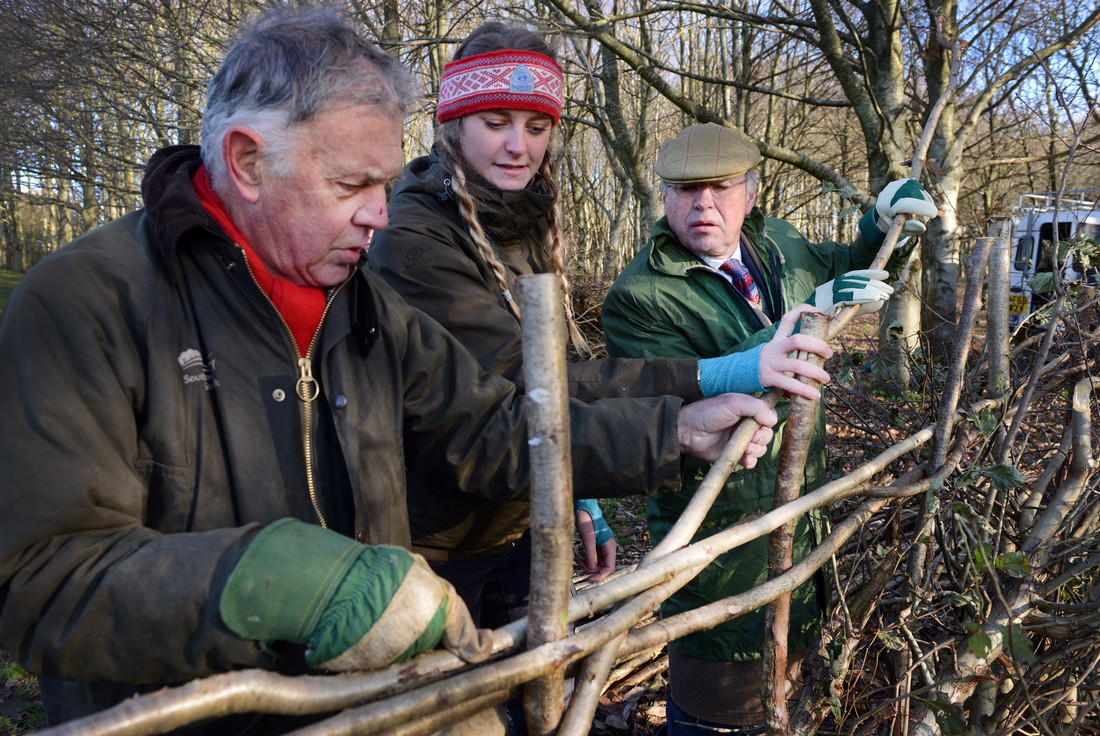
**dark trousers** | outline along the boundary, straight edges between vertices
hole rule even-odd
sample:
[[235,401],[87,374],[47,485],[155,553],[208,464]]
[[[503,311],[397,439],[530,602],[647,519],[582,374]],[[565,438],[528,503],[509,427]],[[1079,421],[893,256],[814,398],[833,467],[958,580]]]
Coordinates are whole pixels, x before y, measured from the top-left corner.
[[[525,533],[513,549],[503,554],[476,560],[437,562],[429,562],[434,572],[451,583],[465,602],[475,623],[482,628],[496,629],[527,615],[530,586],[531,545],[529,533]],[[520,736],[526,733],[526,721],[521,697],[511,699],[504,704],[510,720],[509,736]]]
[[429,563],[434,572],[450,582],[465,602],[475,623],[482,628],[496,629],[527,615],[530,584],[531,545],[529,533],[525,533],[513,549],[503,554],[475,560],[436,562]]
[[743,733],[763,733],[763,726],[756,728],[734,727],[711,722],[689,715],[684,711],[669,697],[666,702],[666,730],[662,732],[662,736],[716,736],[716,734]]
[[[495,629],[527,616],[530,586],[531,546],[530,535],[527,531],[513,549],[503,554],[476,560],[441,562],[428,562],[434,572],[450,582],[466,603],[472,618],[480,628]],[[527,732],[521,697],[506,701],[505,706],[511,721],[509,736],[519,736]],[[572,679],[566,679],[566,698],[572,693]]]

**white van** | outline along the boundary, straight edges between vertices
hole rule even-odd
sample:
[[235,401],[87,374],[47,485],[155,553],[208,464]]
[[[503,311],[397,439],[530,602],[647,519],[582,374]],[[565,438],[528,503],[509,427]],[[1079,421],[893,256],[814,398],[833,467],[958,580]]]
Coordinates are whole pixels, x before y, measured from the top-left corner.
[[[1013,212],[1016,244],[1011,264],[1009,319],[1010,329],[1015,329],[1024,317],[1040,308],[1048,301],[1049,295],[1034,293],[1030,283],[1036,275],[1052,271],[1055,193],[1032,193],[1020,195],[1019,205]],[[1080,234],[1100,243],[1100,189],[1063,192],[1058,211],[1058,239],[1061,244]],[[1070,253],[1064,265],[1063,277],[1067,282],[1081,277]]]

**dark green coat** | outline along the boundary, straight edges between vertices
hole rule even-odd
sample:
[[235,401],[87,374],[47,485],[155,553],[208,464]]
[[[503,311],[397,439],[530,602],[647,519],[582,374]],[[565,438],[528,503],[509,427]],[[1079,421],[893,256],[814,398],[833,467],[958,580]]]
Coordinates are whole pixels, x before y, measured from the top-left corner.
[[[603,306],[603,323],[610,355],[637,357],[713,357],[747,349],[773,338],[775,327],[766,325],[723,276],[679,244],[664,217],[653,226],[649,243],[627,266],[612,285]],[[765,310],[774,324],[788,310],[808,299],[815,287],[847,271],[867,266],[876,254],[860,237],[851,246],[829,242],[811,244],[783,220],[766,218],[755,208],[742,227],[742,255],[753,258],[763,276],[762,290]],[[668,616],[741,592],[766,579],[767,540],[766,536],[720,557],[662,607],[663,614]],[[760,509],[769,510],[788,405],[784,400],[777,409],[780,419],[772,445],[754,469],[732,473],[695,539],[706,537]],[[676,647],[689,656],[716,661],[745,661],[759,658],[763,635],[762,608],[710,631],[679,639]],[[664,537],[682,512],[710,465],[690,458],[685,462],[683,490],[649,499],[648,520],[654,544]],[[795,652],[811,644],[822,608],[813,579],[794,592],[790,645]],[[820,403],[802,488],[810,491],[825,482],[824,409]],[[802,518],[796,526],[795,561],[805,556],[825,526],[820,515],[813,527]]]
[[[476,357],[482,367],[515,383],[520,393],[524,391],[521,323],[507,306],[497,281],[472,241],[449,183],[450,175],[433,154],[412,160],[390,195],[388,226],[373,237],[367,264],[407,301],[439,322]],[[430,560],[467,559],[503,552],[522,536],[529,524],[529,504],[525,501],[502,502],[425,482],[420,469],[409,466],[409,512],[415,550]],[[517,276],[552,271],[551,258],[546,249],[546,215],[553,199],[533,188],[520,191],[494,191],[500,200],[480,203],[479,218],[504,267],[506,282],[514,294]],[[695,359],[661,360],[609,359],[567,363],[569,395],[586,402],[613,397],[673,395],[688,401],[700,398]],[[609,435],[608,444],[622,444]]]

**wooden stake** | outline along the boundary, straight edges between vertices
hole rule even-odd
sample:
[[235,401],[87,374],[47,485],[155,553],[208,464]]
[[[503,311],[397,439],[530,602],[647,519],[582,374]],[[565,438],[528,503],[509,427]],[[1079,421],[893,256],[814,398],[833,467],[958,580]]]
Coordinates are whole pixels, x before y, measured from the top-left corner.
[[995,239],[989,254],[987,320],[986,341],[988,360],[986,396],[999,396],[1003,391],[1002,386],[1007,386],[1009,378],[1009,366],[1008,355],[1009,345],[1008,316],[1011,250],[1014,239],[1013,235],[1014,225],[1011,217],[1001,216],[992,219],[988,234]]
[[[566,617],[572,573],[572,546],[573,532],[571,462],[566,369],[566,332],[560,297],[560,281],[554,273],[519,276],[517,287],[520,310],[524,316],[522,330],[530,454],[532,468],[530,528],[532,551],[527,643],[531,649],[566,637]],[[559,668],[530,683],[525,690],[524,704],[531,736],[545,736],[557,729],[564,707],[564,669]]]
[[[789,716],[786,704],[787,693],[788,641],[792,594],[786,593],[765,608],[765,644],[763,648],[762,696],[767,732],[771,734],[784,734],[788,732]],[[805,466],[814,431],[818,399],[792,396],[779,459],[779,464],[773,496],[773,509],[796,500],[801,489]],[[793,565],[793,540],[795,521],[790,521],[771,533],[768,550],[768,577],[774,579]],[[828,318],[821,313],[807,313],[801,318],[801,334],[823,339],[827,330]],[[820,367],[825,363],[821,356],[800,351],[797,356]],[[800,377],[801,382],[820,388],[820,382]]]

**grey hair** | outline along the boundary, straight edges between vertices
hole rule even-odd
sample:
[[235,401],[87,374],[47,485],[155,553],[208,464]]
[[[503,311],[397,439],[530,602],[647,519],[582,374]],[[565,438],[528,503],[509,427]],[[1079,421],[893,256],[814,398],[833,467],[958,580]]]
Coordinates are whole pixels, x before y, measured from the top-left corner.
[[283,151],[290,146],[287,133],[297,126],[308,123],[324,112],[344,106],[370,106],[403,118],[418,96],[411,74],[397,59],[361,38],[349,21],[332,7],[280,8],[263,13],[242,31],[209,84],[202,126],[202,158],[215,183],[226,174],[221,145],[226,132],[236,125],[247,125],[263,137],[277,174],[287,163]]
[[761,176],[756,169],[751,169],[746,172],[747,190],[750,194],[755,194],[758,192],[761,181]]

